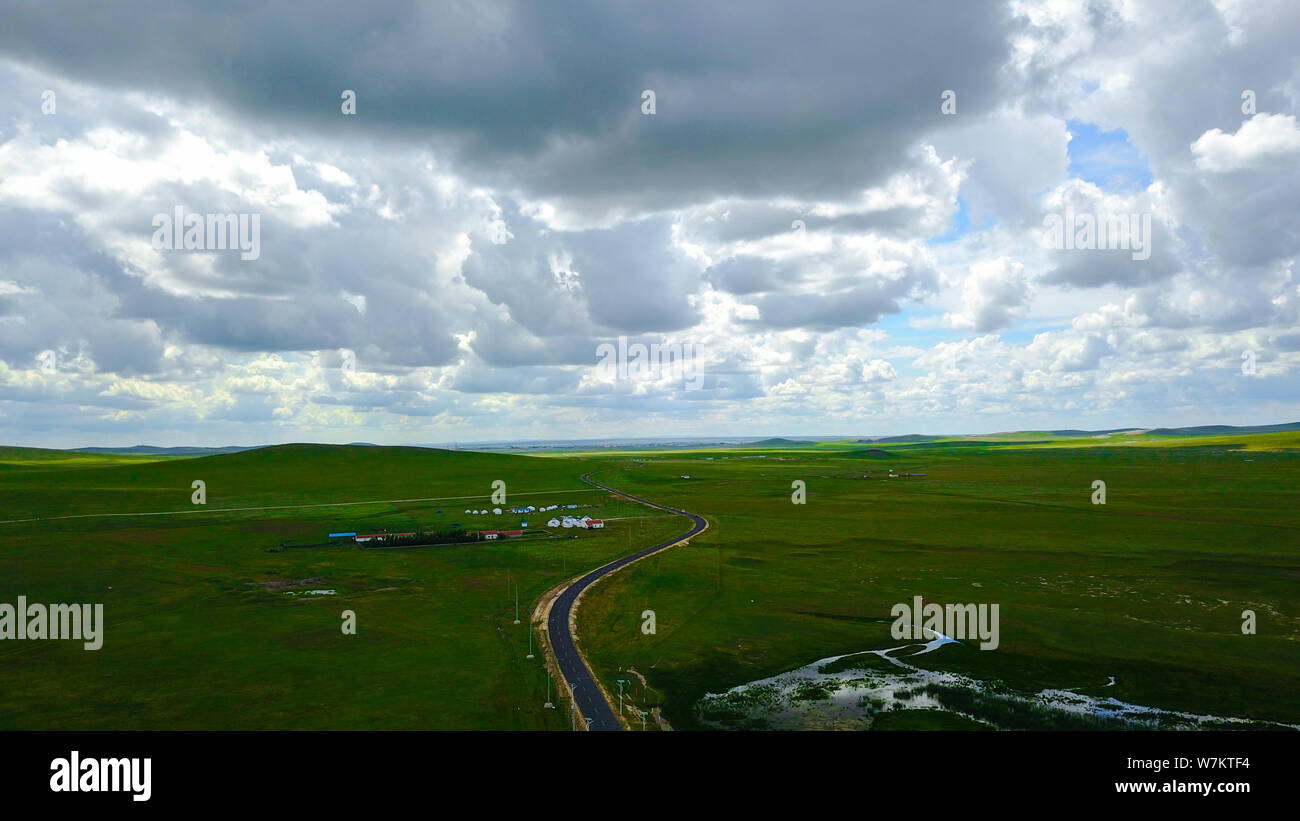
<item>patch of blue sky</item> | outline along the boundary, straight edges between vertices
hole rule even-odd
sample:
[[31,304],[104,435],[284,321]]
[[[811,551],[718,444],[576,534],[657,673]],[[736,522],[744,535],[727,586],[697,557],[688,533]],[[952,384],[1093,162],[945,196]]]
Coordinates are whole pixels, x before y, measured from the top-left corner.
[[934,342],[947,340],[949,332],[945,330],[931,330],[912,326],[913,320],[929,316],[933,311],[916,306],[904,306],[901,312],[885,314],[876,322],[872,324],[872,328],[885,331],[889,335],[886,343],[894,345],[906,345],[927,346]]
[[963,197],[958,196],[957,200],[958,208],[949,230],[943,235],[926,240],[926,245],[935,245],[955,242],[968,234],[973,230],[978,231],[986,230],[996,224],[996,220],[990,216],[982,225],[972,226],[968,204]]
[[935,245],[953,243],[974,231],[981,231],[989,229],[997,224],[997,220],[989,215],[982,224],[976,225],[972,224],[968,203],[961,195],[957,199],[958,209],[954,216],[950,229],[943,235],[926,239],[926,245]]
[[957,199],[958,209],[953,219],[952,225],[947,233],[939,237],[930,239],[928,244],[937,244],[955,241],[970,231],[970,224],[969,210],[965,199],[959,196]]
[[[928,350],[940,343],[958,341],[970,335],[943,327],[927,327],[938,324],[934,321],[939,315],[931,309],[915,306],[906,306],[900,313],[888,314],[870,326],[874,329],[885,331],[889,336],[875,344],[880,348],[907,347]],[[894,357],[890,361],[900,373],[910,370],[910,358]],[[928,320],[917,325],[915,320]]]
[[1094,124],[1071,119],[1066,125],[1071,137],[1068,145],[1069,175],[1091,182],[1106,192],[1123,193],[1144,189],[1154,181],[1147,160],[1132,143],[1126,131],[1122,129],[1106,131]]

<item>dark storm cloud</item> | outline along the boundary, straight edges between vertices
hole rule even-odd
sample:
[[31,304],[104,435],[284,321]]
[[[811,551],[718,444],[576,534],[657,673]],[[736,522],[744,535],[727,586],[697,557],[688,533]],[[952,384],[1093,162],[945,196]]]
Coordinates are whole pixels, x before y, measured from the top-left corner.
[[[84,4],[42,1],[10,4],[0,34],[0,53],[97,86],[158,91],[189,101],[210,101],[246,119],[291,134],[306,129],[339,137],[361,133],[440,142],[454,149],[461,162],[485,177],[527,194],[566,197],[604,207],[616,203],[653,209],[723,194],[824,196],[855,189],[882,176],[922,130],[934,126],[942,90],[958,88],[963,112],[984,111],[996,102],[997,72],[1008,51],[1004,11],[990,6],[957,2],[910,4],[829,3],[799,8],[776,2],[707,5],[696,3],[337,3],[307,8],[271,3],[235,2],[212,7],[148,2]],[[340,114],[340,92],[348,88],[359,95],[355,118]],[[657,93],[657,114],[641,115],[641,91],[648,88]]]
[[[1235,370],[1235,347],[1258,349],[1262,375],[1238,390],[1268,393],[1294,379],[1300,167],[1290,133],[1243,128],[1240,90],[1255,89],[1260,111],[1289,119],[1300,102],[1295,3],[1090,0],[1081,5],[1021,2],[819,3],[417,2],[286,4],[240,0],[213,6],[127,0],[112,4],[16,0],[0,16],[0,344],[0,430],[66,445],[116,439],[275,441],[280,431],[342,431],[337,440],[390,441],[414,429],[529,431],[745,424],[826,419],[840,400],[890,409],[891,420],[947,408],[969,425],[972,415],[1116,397],[1116,413],[1209,403],[1223,379],[1194,383],[1204,368]],[[1150,260],[1122,251],[1047,253],[1035,242],[1043,214],[1072,205],[1077,212],[1150,213],[1155,227]],[[262,255],[150,250],[151,218],[179,204],[194,213],[260,213]],[[1141,192],[1083,183],[1069,139],[1071,120],[1125,133],[1155,182]],[[627,342],[699,345],[701,385],[599,378],[597,346]],[[964,364],[957,374],[914,378],[948,353]],[[1186,377],[1177,386],[1150,378],[1153,358]],[[936,326],[981,337],[937,344]],[[343,89],[358,93],[356,117],[339,112]],[[58,91],[58,116],[40,112],[45,88]],[[943,90],[957,91],[957,116],[940,114]],[[44,350],[60,355],[55,374],[33,365]],[[657,114],[642,115],[642,89],[655,90]],[[995,333],[1015,320],[1036,340]],[[888,328],[858,330],[902,310]]]

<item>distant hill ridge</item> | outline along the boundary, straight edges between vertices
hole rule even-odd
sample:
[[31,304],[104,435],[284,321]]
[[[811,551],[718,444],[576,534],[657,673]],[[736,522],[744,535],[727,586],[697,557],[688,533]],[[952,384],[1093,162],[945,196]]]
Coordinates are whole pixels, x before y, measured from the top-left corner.
[[1147,431],[1152,435],[1177,436],[1230,435],[1239,435],[1259,433],[1270,433],[1287,432],[1300,430],[1300,422],[1270,425],[1241,427],[1224,425],[1214,425],[1178,428],[1160,428]]
[[[166,447],[139,445],[124,447],[84,447],[71,449],[67,452],[75,452],[95,454],[140,455],[205,456],[243,452],[274,447],[283,447],[291,443],[281,445],[234,446],[214,447],[184,446]],[[371,442],[351,442],[337,447],[378,447]],[[314,443],[292,443],[293,444],[316,444]]]
[[162,447],[142,445],[125,447],[85,447],[69,449],[74,452],[97,454],[198,456],[241,452],[254,449],[263,446],[245,447],[234,446],[218,447],[190,447],[186,446],[170,447]]
[[[1093,437],[1133,432],[1137,435],[1179,437],[1241,435],[1300,431],[1300,422],[1248,426],[1214,425],[1148,429],[1129,427],[1098,430],[1065,429],[1042,431],[1010,431],[979,436],[1048,435],[1063,437]],[[142,445],[128,446],[93,446],[63,449],[35,448],[16,448],[28,452],[44,451],[50,453],[78,453],[108,455],[205,456],[239,453],[284,445],[230,446],[218,447],[184,446],[166,447]],[[959,439],[965,436],[960,434],[942,435],[908,434],[892,436],[860,438],[855,441],[860,444],[923,443],[947,439]],[[816,440],[802,440],[777,437],[750,442],[736,441],[733,446],[748,447],[808,447],[816,444]],[[353,442],[346,445],[338,445],[332,447],[389,447],[366,442]],[[433,450],[427,445],[397,446]],[[725,447],[729,444],[718,442],[718,446]],[[694,441],[690,446],[699,446]]]

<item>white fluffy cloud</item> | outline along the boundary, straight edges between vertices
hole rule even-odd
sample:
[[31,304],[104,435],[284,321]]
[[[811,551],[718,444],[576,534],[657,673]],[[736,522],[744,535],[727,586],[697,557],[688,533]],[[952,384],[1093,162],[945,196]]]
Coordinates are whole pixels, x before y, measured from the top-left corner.
[[1242,124],[1235,134],[1226,133],[1217,128],[1207,131],[1191,144],[1197,167],[1207,171],[1222,173],[1254,167],[1260,162],[1289,157],[1293,163],[1300,159],[1300,129],[1293,115],[1257,113]]
[[[151,36],[94,10],[68,14],[70,52],[27,9],[13,13],[0,40],[0,372],[0,410],[6,441],[61,446],[101,443],[253,443],[302,439],[391,442],[651,434],[873,433],[1277,421],[1300,418],[1294,385],[1300,362],[1300,125],[1300,75],[1292,43],[1300,12],[1291,2],[1009,2],[1000,15],[957,2],[937,15],[902,6],[869,14],[852,2],[798,18],[762,3],[742,14],[709,4],[666,14],[677,36],[668,44],[646,22],[609,16],[598,4],[559,3],[547,13],[599,35],[576,42],[523,6],[449,12],[440,20],[397,3],[297,23],[277,16],[236,46],[244,73],[229,73],[230,47],[201,25]],[[259,213],[263,254],[253,262],[225,252],[163,252],[151,247],[152,217],[180,206],[195,213]],[[1150,256],[1044,247],[1043,219],[1068,212],[1149,217]],[[667,372],[637,382],[598,375],[598,346],[624,341],[689,345],[696,384]],[[368,25],[381,46],[362,59],[343,46]],[[357,116],[338,111],[339,88],[359,88]],[[655,88],[659,112],[641,114],[640,91]],[[43,90],[58,90],[58,113],[41,112]],[[957,114],[940,111],[942,90],[957,91]],[[1259,114],[1241,112],[1244,89],[1258,98]],[[1239,368],[1245,350],[1259,361],[1249,380]]]
[[963,308],[959,312],[945,314],[945,322],[951,328],[982,333],[1005,328],[1027,312],[1028,284],[1023,264],[1003,257],[991,260],[981,260],[974,263],[961,287]]

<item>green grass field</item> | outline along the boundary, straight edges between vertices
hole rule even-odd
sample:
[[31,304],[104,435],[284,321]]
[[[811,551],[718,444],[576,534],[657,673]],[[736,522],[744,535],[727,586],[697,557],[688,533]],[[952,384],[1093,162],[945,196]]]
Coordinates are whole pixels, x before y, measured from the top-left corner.
[[[988,653],[954,645],[912,660],[922,668],[959,673],[1021,692],[1060,687],[1162,709],[1300,723],[1300,515],[1300,452],[1263,449],[1288,435],[1264,435],[1142,447],[1072,447],[957,441],[884,447],[845,444],[788,451],[639,454],[637,463],[613,461],[596,477],[627,491],[703,514],[712,527],[689,544],[651,558],[590,593],[581,612],[587,651],[606,682],[628,666],[648,676],[648,705],[659,705],[677,729],[700,726],[693,707],[701,697],[844,653],[898,646],[890,634],[890,607],[918,595],[940,603],[999,603],[1001,645]],[[953,713],[920,713],[879,722],[881,727],[951,726]],[[646,608],[657,612],[657,634],[640,633],[638,615]],[[1256,611],[1259,633],[1243,636],[1241,612]],[[807,504],[791,503],[791,482],[807,482]],[[1106,482],[1106,505],[1092,505],[1092,481]],[[925,477],[887,478],[890,470]]]
[[[403,550],[326,549],[266,551],[282,541],[319,541],[327,531],[384,527],[502,526],[528,517],[533,527],[552,515],[466,517],[464,509],[489,507],[492,480],[505,480],[510,504],[583,504],[583,512],[602,517],[645,516],[646,510],[581,484],[582,462],[416,449],[285,446],[233,455],[159,461],[107,457],[95,468],[86,459],[32,459],[0,471],[0,519],[180,510],[180,515],[93,517],[0,525],[0,601],[103,602],[106,627],[103,649],[89,652],[73,641],[0,641],[0,729],[369,729],[523,729],[568,727],[567,713],[542,709],[548,687],[541,656],[528,661],[528,611],[542,592],[567,577],[624,553],[664,528],[664,518],[619,520],[570,540],[514,541]],[[217,509],[466,496],[455,500],[220,513]],[[335,589],[335,596],[292,596],[265,583],[320,579],[296,589]],[[206,481],[207,505],[191,505],[191,481]],[[341,611],[356,612],[357,634],[342,635]],[[514,626],[514,589],[517,584],[523,625]]]
[[[731,450],[568,454],[537,457],[418,449],[295,445],[201,458],[97,456],[8,448],[0,453],[0,601],[103,602],[105,645],[93,653],[70,641],[0,641],[0,729],[564,729],[568,713],[542,709],[548,687],[540,653],[528,661],[527,615],[543,591],[594,566],[686,531],[688,523],[581,484],[583,472],[624,491],[706,515],[711,528],[693,540],[629,567],[585,594],[579,614],[580,642],[610,692],[621,677],[636,707],[659,707],[676,729],[702,728],[701,698],[835,656],[892,647],[890,607],[918,595],[935,602],[1000,604],[1000,647],[987,653],[957,644],[906,660],[919,667],[992,683],[998,690],[976,698],[944,684],[909,695],[937,708],[877,713],[873,729],[985,729],[1002,721],[1025,721],[1027,727],[1073,726],[1013,704],[1006,695],[1056,687],[1162,709],[1300,724],[1300,505],[1300,452],[1291,433],[1197,439],[1137,436],[1139,447],[1031,436],[886,445],[843,442]],[[507,482],[509,505],[578,504],[610,525],[575,538],[386,550],[344,547],[267,552],[280,542],[315,542],[332,530],[504,527],[522,518],[465,515],[487,506],[496,479]],[[829,667],[868,680],[891,669],[876,656],[858,656]],[[835,687],[801,683],[800,708],[828,699]],[[1259,633],[1243,636],[1241,612],[1256,611]],[[340,614],[356,611],[357,635],[342,635]],[[791,504],[792,481],[807,482],[807,504]],[[192,481],[206,482],[207,505],[191,504]],[[1092,482],[1106,482],[1106,505],[1092,505]],[[641,632],[644,610],[655,611],[656,633]],[[514,626],[514,585],[525,624]],[[529,514],[533,528],[554,514]],[[335,595],[295,595],[330,588]]]

